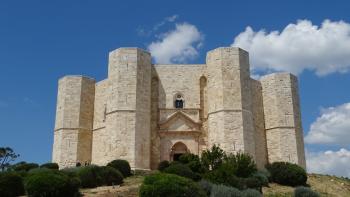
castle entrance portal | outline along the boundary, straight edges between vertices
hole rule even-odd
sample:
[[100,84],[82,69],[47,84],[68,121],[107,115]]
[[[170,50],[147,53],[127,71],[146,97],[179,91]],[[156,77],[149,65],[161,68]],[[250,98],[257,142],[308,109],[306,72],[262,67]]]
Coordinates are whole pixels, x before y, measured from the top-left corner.
[[180,156],[183,154],[188,153],[189,151],[187,147],[184,143],[180,142],[178,142],[174,144],[171,149],[170,157],[172,161],[178,161]]

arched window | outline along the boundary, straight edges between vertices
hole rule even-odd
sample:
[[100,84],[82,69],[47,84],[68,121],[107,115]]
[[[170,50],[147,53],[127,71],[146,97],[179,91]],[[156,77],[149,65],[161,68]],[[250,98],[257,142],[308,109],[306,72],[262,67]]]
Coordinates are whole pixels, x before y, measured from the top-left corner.
[[174,104],[175,108],[183,108],[184,106],[184,100],[182,95],[181,94],[177,94],[175,97],[175,99]]

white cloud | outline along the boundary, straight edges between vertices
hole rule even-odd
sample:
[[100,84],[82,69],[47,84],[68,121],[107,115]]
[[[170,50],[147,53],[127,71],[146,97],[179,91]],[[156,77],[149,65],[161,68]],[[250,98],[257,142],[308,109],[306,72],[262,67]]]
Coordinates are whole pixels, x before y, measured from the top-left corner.
[[317,120],[310,125],[310,130],[305,138],[305,142],[311,144],[328,144],[344,146],[350,146],[350,103],[346,103],[341,105],[321,110],[321,115],[316,119]]
[[346,149],[343,148],[338,151],[331,151],[321,152],[315,153],[306,151],[307,167],[308,172],[323,174],[327,174],[339,176],[345,176],[350,178],[350,166],[349,168],[350,160],[350,151]]
[[198,56],[198,50],[202,44],[204,37],[202,33],[193,25],[186,23],[177,24],[175,29],[160,36],[160,39],[152,43],[148,46],[148,50],[150,51],[154,58],[157,63],[169,64],[170,63],[183,63]]
[[172,23],[175,22],[175,21],[179,16],[175,14],[175,15],[170,16],[166,17],[160,22],[154,25],[151,30],[147,30],[144,28],[139,27],[137,30],[138,35],[143,36],[149,36],[156,32],[163,26],[168,23]]
[[250,52],[251,63],[253,71],[258,70],[266,72],[275,71],[286,71],[298,74],[305,70],[313,70],[317,75],[321,76],[336,72],[343,73],[350,71],[350,24],[342,21],[334,22],[329,20],[325,20],[320,27],[312,24],[310,20],[300,20],[295,24],[288,24],[281,32],[277,31],[266,32],[265,30],[260,30],[256,32],[248,26],[245,31],[239,34],[234,40],[232,46],[238,46]]

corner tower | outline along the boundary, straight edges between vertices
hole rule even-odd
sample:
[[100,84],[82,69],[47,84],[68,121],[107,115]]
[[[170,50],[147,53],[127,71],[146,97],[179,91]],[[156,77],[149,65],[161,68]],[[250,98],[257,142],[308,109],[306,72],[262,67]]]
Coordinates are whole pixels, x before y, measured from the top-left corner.
[[268,159],[270,163],[277,161],[285,161],[295,163],[305,168],[305,160],[304,149],[303,134],[301,120],[297,78],[293,75],[288,73],[276,73],[264,76],[261,79],[264,111],[266,136],[268,155]]
[[124,159],[130,162],[131,168],[150,169],[150,143],[151,127],[150,123],[151,119],[151,58],[150,53],[138,48],[120,48],[109,53],[108,81],[109,82],[106,111],[106,131],[109,138],[105,143],[107,147],[108,152],[105,158],[105,163],[115,159]]
[[59,79],[56,115],[54,134],[53,156],[52,161],[58,163],[61,168],[75,166],[78,162],[82,164],[86,162],[91,163],[92,132],[94,104],[95,80],[87,77],[79,76],[67,76]]
[[207,53],[207,60],[206,58],[208,77],[208,148],[218,143],[222,149],[229,153],[234,153],[240,151],[246,152],[255,157],[255,150],[254,133],[251,96],[250,81],[249,58],[248,52],[236,47],[226,47],[224,48],[217,48]]

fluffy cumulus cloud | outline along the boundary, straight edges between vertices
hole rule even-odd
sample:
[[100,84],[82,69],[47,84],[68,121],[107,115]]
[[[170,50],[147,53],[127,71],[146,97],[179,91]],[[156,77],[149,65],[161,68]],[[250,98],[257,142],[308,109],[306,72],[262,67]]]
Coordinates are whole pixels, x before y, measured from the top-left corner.
[[326,20],[319,26],[312,24],[312,22],[307,20],[300,20],[295,24],[289,24],[281,31],[275,31],[267,32],[264,30],[255,31],[250,27],[248,27],[234,39],[232,46],[237,46],[249,51],[253,70],[268,72],[271,71],[287,71],[295,74],[299,74],[305,69],[314,71],[317,75],[321,76],[336,72],[343,73],[348,72],[350,68],[350,24],[343,21],[333,22],[335,21]]
[[154,58],[157,64],[158,63],[168,64],[173,63],[184,63],[191,59],[192,59],[198,56],[198,50],[202,44],[203,39],[203,35],[194,25],[187,23],[176,24],[175,29],[159,36],[159,40],[153,42],[148,46],[148,50],[150,51]]
[[327,108],[322,110],[320,116],[316,119],[317,120],[310,125],[310,130],[305,138],[305,142],[311,144],[327,144],[345,146],[350,146],[350,103],[346,103],[339,106]]
[[341,149],[338,151],[330,151],[313,153],[311,152],[306,152],[307,164],[307,168],[308,172],[324,174],[328,174],[332,175],[348,177],[350,178],[350,170],[349,166],[350,162],[350,151],[346,149]]

